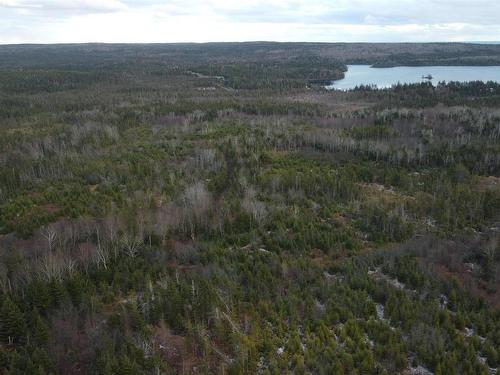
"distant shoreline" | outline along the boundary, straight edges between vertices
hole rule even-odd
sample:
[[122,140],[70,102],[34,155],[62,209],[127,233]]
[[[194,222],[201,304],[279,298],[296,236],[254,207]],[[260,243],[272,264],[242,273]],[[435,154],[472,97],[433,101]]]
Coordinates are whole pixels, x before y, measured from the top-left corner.
[[264,40],[262,41],[242,41],[238,42],[230,41],[221,42],[219,41],[197,42],[102,42],[96,41],[53,43],[38,43],[34,42],[18,43],[0,43],[0,47],[15,46],[31,46],[35,47],[52,46],[166,46],[170,45],[175,46],[185,46],[224,45],[245,45],[266,44],[270,45],[274,44],[281,45],[321,45],[325,46],[332,45],[395,45],[458,45],[462,44],[475,45],[500,45],[500,41],[410,41],[386,42],[380,41],[376,42],[360,41],[352,41],[348,42],[340,41],[325,42],[315,41],[270,41]]

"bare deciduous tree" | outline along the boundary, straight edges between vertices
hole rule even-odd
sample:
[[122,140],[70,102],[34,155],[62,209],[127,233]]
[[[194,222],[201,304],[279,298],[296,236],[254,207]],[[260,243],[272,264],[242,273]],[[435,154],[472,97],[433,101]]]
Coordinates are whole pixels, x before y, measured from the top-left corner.
[[52,251],[54,242],[57,236],[55,229],[52,225],[48,225],[41,229],[40,233],[46,240],[48,244],[49,251]]
[[133,258],[137,256],[139,250],[139,246],[141,242],[140,238],[134,234],[126,233],[121,236],[121,243],[126,254],[127,255]]

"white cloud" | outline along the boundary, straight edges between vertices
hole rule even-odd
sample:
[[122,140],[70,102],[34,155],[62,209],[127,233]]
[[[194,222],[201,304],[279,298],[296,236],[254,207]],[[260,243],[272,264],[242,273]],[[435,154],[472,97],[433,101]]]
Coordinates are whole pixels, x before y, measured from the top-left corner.
[[45,12],[53,12],[58,13],[72,12],[81,14],[99,12],[109,12],[123,10],[127,9],[127,6],[119,0],[0,0],[0,7],[30,10]]
[[0,0],[0,43],[27,42],[183,42],[263,40],[294,41],[411,41],[500,40],[500,3],[495,0],[290,0],[166,0]]

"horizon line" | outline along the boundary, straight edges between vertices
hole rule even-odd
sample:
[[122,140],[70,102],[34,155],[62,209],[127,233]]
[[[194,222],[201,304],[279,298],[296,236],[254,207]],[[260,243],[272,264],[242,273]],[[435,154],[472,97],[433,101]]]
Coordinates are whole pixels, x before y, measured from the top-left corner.
[[348,41],[333,41],[329,42],[319,41],[286,41],[264,40],[248,40],[246,41],[210,41],[198,42],[194,41],[184,42],[109,42],[89,41],[85,42],[43,43],[28,42],[24,43],[0,43],[0,46],[40,46],[63,45],[193,45],[216,44],[255,44],[259,43],[280,44],[355,44],[500,44],[500,40],[490,41],[415,41]]

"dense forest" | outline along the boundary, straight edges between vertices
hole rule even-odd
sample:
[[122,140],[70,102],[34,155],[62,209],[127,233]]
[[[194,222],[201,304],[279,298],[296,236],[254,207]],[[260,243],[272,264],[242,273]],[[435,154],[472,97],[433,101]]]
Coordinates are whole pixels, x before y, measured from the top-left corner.
[[400,85],[381,90],[363,86],[347,92],[325,90],[322,83],[342,77],[348,63],[368,63],[377,66],[442,64],[500,64],[500,46],[453,44],[352,44],[231,43],[192,45],[50,45],[0,46],[0,374],[421,374],[450,375],[496,374],[500,364],[500,83],[482,82]]

